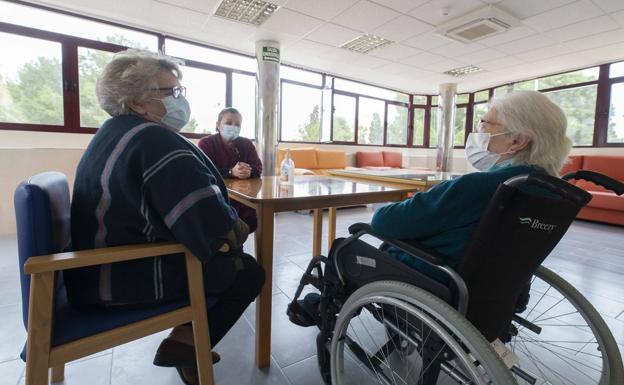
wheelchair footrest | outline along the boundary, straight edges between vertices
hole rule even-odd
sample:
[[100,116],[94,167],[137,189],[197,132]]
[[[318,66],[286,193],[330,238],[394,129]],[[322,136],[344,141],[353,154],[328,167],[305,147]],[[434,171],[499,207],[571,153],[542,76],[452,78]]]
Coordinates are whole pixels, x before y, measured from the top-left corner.
[[317,293],[310,293],[302,300],[298,300],[294,301],[289,304],[286,312],[289,318],[289,320],[295,324],[303,327],[316,326],[320,324],[320,316],[318,308],[320,297]]

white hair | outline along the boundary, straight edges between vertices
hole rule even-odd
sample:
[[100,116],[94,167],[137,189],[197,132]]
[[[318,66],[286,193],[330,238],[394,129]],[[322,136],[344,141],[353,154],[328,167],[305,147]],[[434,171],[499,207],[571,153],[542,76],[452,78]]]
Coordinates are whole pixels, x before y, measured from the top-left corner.
[[143,51],[127,50],[115,54],[113,58],[105,67],[96,85],[97,98],[101,108],[112,116],[124,115],[130,112],[128,102],[145,103],[154,89],[158,87],[157,74],[162,70],[170,71],[176,78],[181,79],[182,75],[177,61],[166,56]]
[[513,134],[526,136],[531,140],[525,149],[515,154],[513,158],[513,164],[535,165],[542,168],[550,175],[557,176],[566,159],[571,147],[571,141],[566,135],[567,119],[562,109],[542,93],[534,91],[515,91],[500,97],[493,98],[489,103],[489,107],[496,111],[498,120]]

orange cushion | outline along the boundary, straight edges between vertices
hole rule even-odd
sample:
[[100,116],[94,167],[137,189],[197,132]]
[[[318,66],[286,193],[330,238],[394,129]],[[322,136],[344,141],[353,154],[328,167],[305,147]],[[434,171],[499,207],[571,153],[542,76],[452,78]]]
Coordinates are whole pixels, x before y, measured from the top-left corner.
[[376,152],[356,152],[356,167],[383,167],[384,165],[382,151],[378,151]]
[[[291,158],[294,163],[296,168],[300,168],[311,169],[318,168],[316,152],[315,148],[291,148],[290,150]],[[285,157],[286,149],[279,149],[277,166],[279,169],[281,162]]]
[[565,175],[565,174],[579,170],[581,168],[583,160],[583,156],[569,156],[565,163],[564,164],[560,172],[561,175]]
[[624,180],[624,156],[584,156],[582,169],[586,170],[595,171],[609,176],[612,178],[619,180]]
[[394,152],[382,151],[384,166],[396,168],[402,168],[402,154],[397,152]]
[[321,150],[317,149],[317,160],[318,168],[329,169],[343,168],[346,167],[346,154],[344,151],[326,150]]
[[609,210],[624,211],[624,196],[618,196],[614,193],[602,192],[592,192],[592,200],[588,204],[589,207],[600,208]]

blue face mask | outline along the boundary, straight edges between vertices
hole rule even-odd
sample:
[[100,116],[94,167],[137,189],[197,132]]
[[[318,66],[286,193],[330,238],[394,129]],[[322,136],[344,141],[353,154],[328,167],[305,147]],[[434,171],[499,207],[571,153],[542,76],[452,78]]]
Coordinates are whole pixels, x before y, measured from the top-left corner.
[[161,116],[160,122],[169,127],[179,131],[189,122],[191,113],[190,106],[187,100],[183,95],[179,95],[177,99],[170,95],[162,99],[160,99],[164,106],[166,111],[165,115]]
[[221,130],[221,134],[226,141],[231,141],[239,137],[241,128],[237,126],[233,125],[223,125],[222,129]]

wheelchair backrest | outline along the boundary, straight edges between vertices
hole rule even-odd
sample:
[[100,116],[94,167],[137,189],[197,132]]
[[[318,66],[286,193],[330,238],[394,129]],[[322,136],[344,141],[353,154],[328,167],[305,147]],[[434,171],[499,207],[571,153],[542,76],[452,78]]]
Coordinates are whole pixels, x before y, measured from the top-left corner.
[[539,266],[555,247],[566,232],[580,209],[591,199],[591,195],[579,188],[554,177],[541,174],[533,174],[526,176],[517,177],[500,185],[492,199],[475,233],[463,253],[457,270],[465,281],[468,288],[469,296],[467,317],[488,340],[492,341],[504,335],[512,318],[517,299]]

